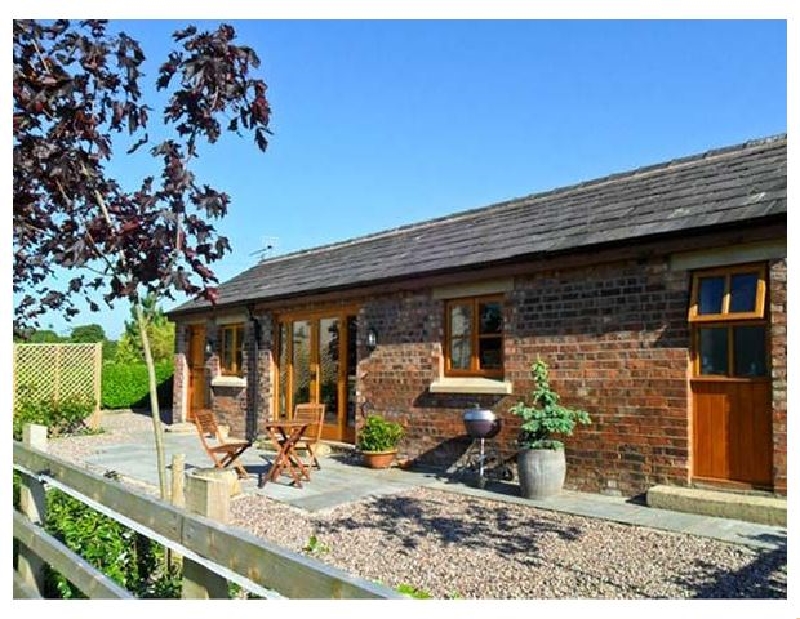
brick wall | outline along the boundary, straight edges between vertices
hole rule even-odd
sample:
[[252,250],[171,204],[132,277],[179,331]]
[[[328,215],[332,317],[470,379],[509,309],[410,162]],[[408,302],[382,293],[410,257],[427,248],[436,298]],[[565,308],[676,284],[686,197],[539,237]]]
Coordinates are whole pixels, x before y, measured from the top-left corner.
[[442,343],[444,335],[444,307],[442,301],[433,300],[429,292],[421,293],[400,293],[367,302],[359,316],[359,332],[364,333],[369,326],[377,330],[379,346],[370,354],[360,340],[359,390],[362,402],[369,402],[376,412],[402,424],[406,429],[406,435],[399,447],[399,457],[414,458],[423,464],[444,465],[456,460],[470,443],[464,436],[462,417],[463,410],[478,402],[483,406],[494,406],[497,398],[438,394],[431,394],[428,389],[432,381],[440,377],[443,361]]
[[363,318],[380,333],[380,346],[361,362],[361,392],[378,410],[407,427],[407,436],[401,447],[401,456],[438,466],[452,466],[469,445],[462,422],[462,412],[476,403],[483,408],[492,408],[502,419],[503,429],[496,438],[504,458],[513,463],[520,420],[507,412],[511,405],[531,392],[530,366],[539,354],[550,365],[552,382],[566,405],[588,409],[594,423],[567,440],[568,487],[634,494],[655,483],[687,484],[689,463],[687,374],[689,337],[686,322],[688,295],[688,274],[669,272],[664,261],[645,265],[631,263],[562,272],[548,272],[519,278],[505,302],[505,378],[512,381],[514,396],[484,396],[428,393],[429,384],[441,376],[444,304],[427,293],[396,295],[368,303]]
[[786,259],[770,261],[769,282],[770,340],[772,383],[773,457],[773,480],[776,491],[786,495],[787,483],[787,334],[787,268]]
[[565,438],[567,462],[567,488],[635,494],[657,483],[687,484],[689,472],[689,428],[688,387],[689,335],[687,321],[689,274],[669,271],[664,260],[642,264],[632,262],[569,271],[544,273],[519,280],[512,296],[512,317],[508,332],[514,348],[507,352],[506,376],[513,381],[515,394],[531,393],[530,365],[539,354],[549,364],[552,387],[560,394],[564,405],[585,409],[593,420],[591,426],[579,426],[574,436]]
[[187,365],[188,325],[183,323],[177,323],[175,330],[175,348],[173,360],[174,371],[173,376],[173,422],[179,422],[187,421],[186,412],[185,410],[188,386]]
[[[431,394],[428,386],[443,374],[444,302],[433,298],[430,291],[390,293],[347,302],[360,305],[358,317],[357,425],[363,423],[362,406],[368,402],[375,411],[403,424],[407,433],[399,448],[401,458],[442,467],[456,464],[470,444],[462,425],[462,411],[475,405],[495,410],[504,427],[495,440],[507,462],[514,462],[519,420],[507,410],[531,392],[530,367],[539,354],[550,366],[551,382],[565,405],[587,409],[594,423],[578,427],[574,436],[566,438],[567,488],[634,495],[655,484],[687,485],[691,470],[691,413],[688,375],[690,335],[687,319],[690,273],[670,270],[664,257],[564,270],[554,270],[517,277],[504,302],[505,378],[513,383],[513,396]],[[786,261],[770,262],[770,296],[773,393],[774,480],[778,491],[786,485]],[[271,365],[272,313],[264,311],[259,317],[264,327],[259,359],[259,421],[270,418],[275,387],[268,369]],[[211,404],[234,434],[243,435],[247,389],[213,388]],[[366,349],[366,333],[369,326],[378,332],[378,346],[373,352]],[[218,372],[216,356],[209,360],[209,378]],[[319,309],[315,304],[281,308],[286,310]],[[250,352],[245,352],[246,376]],[[247,322],[247,339],[252,335]]]

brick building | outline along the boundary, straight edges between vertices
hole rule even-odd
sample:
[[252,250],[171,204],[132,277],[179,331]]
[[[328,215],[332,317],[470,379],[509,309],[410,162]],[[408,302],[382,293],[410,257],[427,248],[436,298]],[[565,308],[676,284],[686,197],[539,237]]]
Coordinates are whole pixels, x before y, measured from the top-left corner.
[[540,355],[550,366],[552,383],[565,404],[586,409],[594,421],[567,440],[567,488],[637,494],[656,484],[688,485],[697,482],[786,493],[786,240],[786,135],[729,147],[356,239],[265,260],[220,286],[218,304],[192,300],[169,313],[176,326],[174,417],[187,421],[198,408],[213,408],[235,435],[260,434],[264,420],[291,415],[295,404],[313,400],[327,404],[323,439],[353,443],[366,406],[406,426],[400,457],[443,467],[454,463],[467,447],[461,413],[475,403],[494,410],[504,421],[498,440],[506,457],[513,458],[519,422],[507,409],[530,392],[530,364]]

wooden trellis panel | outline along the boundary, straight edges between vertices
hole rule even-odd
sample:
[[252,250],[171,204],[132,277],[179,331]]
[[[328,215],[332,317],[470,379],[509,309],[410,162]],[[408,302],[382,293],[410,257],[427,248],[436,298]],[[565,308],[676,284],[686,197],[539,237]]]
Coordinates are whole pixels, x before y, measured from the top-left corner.
[[36,399],[59,399],[72,396],[81,396],[95,399],[95,408],[92,423],[96,422],[101,398],[102,343],[76,344],[63,343],[59,344],[14,344],[13,360],[14,364],[14,398],[21,396]]

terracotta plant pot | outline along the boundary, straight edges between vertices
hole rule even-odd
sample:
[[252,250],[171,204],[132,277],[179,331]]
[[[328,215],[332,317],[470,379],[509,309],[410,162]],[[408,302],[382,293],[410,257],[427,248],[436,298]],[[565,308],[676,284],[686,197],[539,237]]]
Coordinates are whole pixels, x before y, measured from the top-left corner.
[[366,467],[380,469],[390,467],[394,460],[397,452],[395,448],[394,450],[380,451],[362,451],[363,460]]

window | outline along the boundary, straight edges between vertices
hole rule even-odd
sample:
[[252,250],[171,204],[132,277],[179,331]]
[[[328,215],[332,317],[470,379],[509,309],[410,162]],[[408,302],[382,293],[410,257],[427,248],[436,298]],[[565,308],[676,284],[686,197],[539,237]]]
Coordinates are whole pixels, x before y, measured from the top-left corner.
[[502,377],[503,371],[503,328],[502,299],[497,297],[480,297],[446,301],[445,374],[451,376],[469,376]]
[[222,373],[225,375],[243,376],[243,357],[244,327],[243,323],[228,325],[222,326],[220,330],[221,338],[221,348],[220,362]]
[[689,315],[689,322],[708,322],[724,320],[763,319],[765,308],[765,268],[761,265],[741,266],[696,273],[693,277],[692,297]]
[[761,265],[749,265],[699,272],[693,275],[691,305],[689,311],[689,321],[694,324],[695,376],[710,378],[762,378],[767,376],[768,370],[767,366],[765,300],[766,292],[765,267]]

